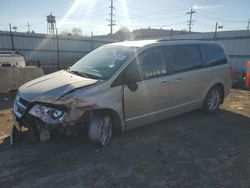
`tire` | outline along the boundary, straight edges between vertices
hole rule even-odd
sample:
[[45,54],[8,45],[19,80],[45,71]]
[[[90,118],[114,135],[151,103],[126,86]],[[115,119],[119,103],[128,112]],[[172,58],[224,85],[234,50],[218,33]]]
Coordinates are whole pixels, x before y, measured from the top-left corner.
[[103,114],[105,115],[94,115],[90,123],[88,133],[89,140],[94,144],[99,144],[97,145],[105,146],[109,144],[112,136],[112,130],[113,122],[111,116],[107,114]]
[[12,146],[16,143],[21,141],[21,132],[13,125],[11,132],[10,139],[10,145]]
[[211,88],[208,93],[205,99],[202,110],[208,113],[212,113],[218,111],[220,105],[222,100],[222,92],[220,87],[216,86],[215,86]]

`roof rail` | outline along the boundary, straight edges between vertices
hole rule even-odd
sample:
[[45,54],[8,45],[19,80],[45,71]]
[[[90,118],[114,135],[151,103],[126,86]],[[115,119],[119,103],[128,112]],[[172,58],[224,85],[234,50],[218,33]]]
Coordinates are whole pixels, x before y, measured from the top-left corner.
[[158,42],[173,41],[190,41],[197,40],[200,41],[198,40],[203,41],[213,41],[213,39],[209,38],[205,39],[207,38],[201,38],[199,39],[160,39],[156,41]]

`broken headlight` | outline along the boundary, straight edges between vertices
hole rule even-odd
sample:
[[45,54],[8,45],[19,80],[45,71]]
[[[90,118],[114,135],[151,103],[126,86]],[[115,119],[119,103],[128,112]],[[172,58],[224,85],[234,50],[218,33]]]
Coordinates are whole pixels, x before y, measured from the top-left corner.
[[65,118],[66,116],[66,112],[58,110],[54,108],[45,106],[38,104],[37,104],[33,106],[29,112],[32,115],[37,117],[46,123],[50,123],[55,124],[53,123],[58,123],[62,122]]

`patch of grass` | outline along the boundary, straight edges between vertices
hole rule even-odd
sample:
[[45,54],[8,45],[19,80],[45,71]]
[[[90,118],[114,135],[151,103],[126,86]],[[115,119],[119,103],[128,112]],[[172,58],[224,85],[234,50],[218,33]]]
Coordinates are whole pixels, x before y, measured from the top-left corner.
[[12,128],[13,121],[12,112],[11,114],[11,109],[6,109],[8,110],[0,110],[0,144],[3,140],[3,139],[9,136],[11,128]]

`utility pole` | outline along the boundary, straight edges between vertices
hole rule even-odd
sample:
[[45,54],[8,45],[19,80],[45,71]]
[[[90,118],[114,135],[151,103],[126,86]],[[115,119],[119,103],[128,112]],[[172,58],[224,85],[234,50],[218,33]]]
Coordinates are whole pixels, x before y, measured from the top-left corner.
[[30,25],[28,21],[26,26],[28,27],[28,31],[30,34],[30,29],[31,23]]
[[11,41],[12,51],[14,51],[14,43],[13,36],[11,28],[11,23],[9,23],[9,28]]
[[115,20],[113,20],[113,15],[114,17],[113,10],[115,9],[113,5],[113,0],[110,0],[111,4],[109,8],[110,8],[110,14],[109,12],[110,18],[110,20],[107,20],[107,21],[111,22],[107,25],[110,26],[110,33],[112,36],[113,32],[113,26],[116,25],[115,22]]
[[190,18],[188,22],[189,30],[190,33],[191,31],[191,30],[194,20],[192,18],[194,13],[196,13],[196,12],[193,8],[192,6],[190,10],[190,11],[185,14],[189,14],[190,16]]
[[248,21],[247,30],[249,30],[250,28],[250,17]]

